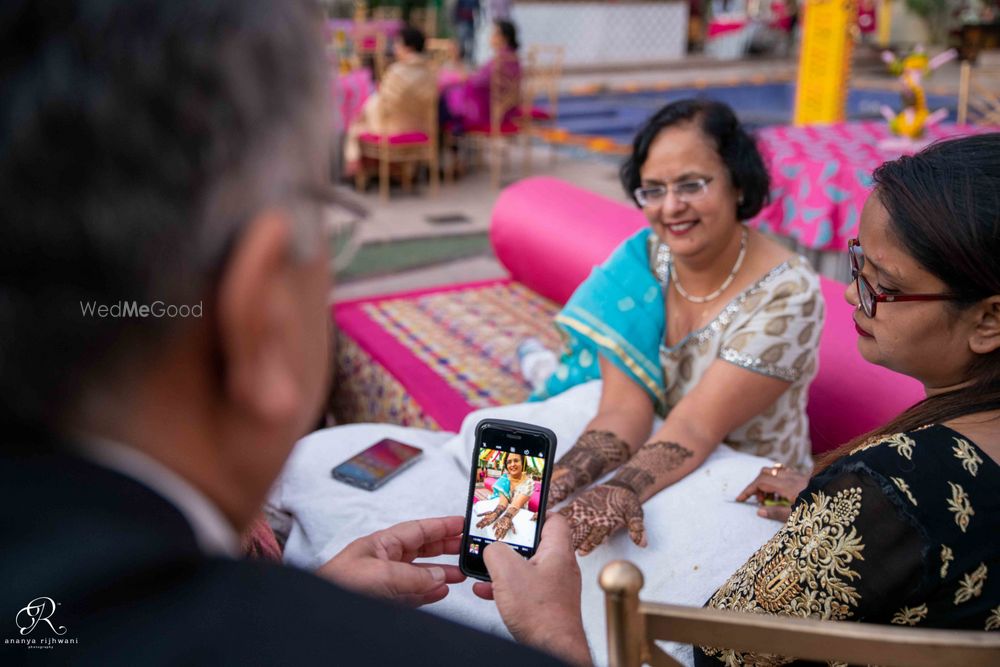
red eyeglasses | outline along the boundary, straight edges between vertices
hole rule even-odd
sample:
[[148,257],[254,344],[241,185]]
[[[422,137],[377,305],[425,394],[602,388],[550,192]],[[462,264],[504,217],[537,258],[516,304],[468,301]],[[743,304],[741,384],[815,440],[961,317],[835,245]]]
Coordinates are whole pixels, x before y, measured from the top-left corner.
[[852,278],[855,282],[860,304],[864,313],[870,318],[874,318],[876,311],[877,304],[881,302],[924,301],[953,300],[955,295],[947,294],[888,294],[876,291],[862,274],[865,258],[859,240],[855,238],[848,241],[848,247]]

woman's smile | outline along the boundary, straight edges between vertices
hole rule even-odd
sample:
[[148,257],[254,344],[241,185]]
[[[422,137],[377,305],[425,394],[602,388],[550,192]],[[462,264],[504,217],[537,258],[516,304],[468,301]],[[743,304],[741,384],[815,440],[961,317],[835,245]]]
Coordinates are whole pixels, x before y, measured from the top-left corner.
[[699,223],[699,219],[687,220],[672,222],[662,222],[661,224],[667,231],[671,235],[679,237],[685,235],[693,229]]

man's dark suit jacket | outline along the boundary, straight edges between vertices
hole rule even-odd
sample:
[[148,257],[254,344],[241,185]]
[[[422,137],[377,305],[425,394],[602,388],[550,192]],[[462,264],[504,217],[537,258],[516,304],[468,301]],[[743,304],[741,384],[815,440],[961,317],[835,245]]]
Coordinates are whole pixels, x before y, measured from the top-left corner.
[[[171,504],[131,479],[50,447],[0,447],[0,664],[193,665],[461,665],[466,667],[559,664],[553,658],[507,641],[418,612],[356,595],[303,571],[266,563],[208,557],[199,552],[191,526]],[[48,597],[58,605],[24,637],[18,628],[30,625],[30,613],[18,613],[35,599]],[[77,643],[36,649],[9,640],[35,639],[41,645],[55,636],[54,630],[66,629],[59,640],[76,639]]]

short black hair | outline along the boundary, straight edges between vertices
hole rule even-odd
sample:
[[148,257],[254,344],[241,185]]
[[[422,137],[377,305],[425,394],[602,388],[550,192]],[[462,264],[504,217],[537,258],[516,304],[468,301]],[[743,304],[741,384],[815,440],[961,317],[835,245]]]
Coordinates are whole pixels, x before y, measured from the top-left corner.
[[768,172],[754,139],[743,127],[730,107],[723,103],[706,99],[685,99],[668,104],[657,112],[641,127],[634,140],[632,152],[620,169],[620,180],[628,196],[633,197],[633,191],[641,185],[640,171],[647,158],[651,144],[663,129],[689,122],[695,122],[705,135],[713,140],[717,151],[727,168],[733,186],[742,193],[742,201],[737,205],[736,217],[740,220],[747,220],[756,216],[769,200],[770,180]]
[[519,47],[519,43],[517,37],[517,30],[515,25],[510,21],[502,19],[498,19],[494,21],[495,27],[499,30],[504,39],[509,49],[516,51]]
[[0,7],[0,99],[0,201],[4,202],[0,237],[0,429],[51,432],[68,430],[97,391],[118,387],[125,373],[139,373],[156,359],[155,350],[184,323],[179,319],[151,317],[104,317],[87,314],[85,304],[193,304],[209,298],[229,248],[252,215],[296,184],[316,139],[311,128],[321,120],[326,77],[317,6],[313,0],[52,0],[5,0]]
[[425,49],[425,37],[422,31],[415,27],[411,26],[404,26],[399,34],[399,38],[404,45],[411,50],[417,53],[423,53]]

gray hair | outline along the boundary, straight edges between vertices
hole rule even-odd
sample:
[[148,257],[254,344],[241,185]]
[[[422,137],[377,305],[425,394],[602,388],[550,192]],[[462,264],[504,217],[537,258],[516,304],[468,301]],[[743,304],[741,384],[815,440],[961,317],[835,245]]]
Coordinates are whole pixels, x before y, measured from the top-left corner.
[[0,233],[0,391],[4,395],[0,427],[53,431],[63,429],[93,393],[116,383],[123,368],[139,369],[183,320],[151,317],[105,318],[85,315],[83,303],[192,304],[201,300],[208,312],[212,289],[236,240],[254,215],[270,206],[291,211],[297,219],[295,245],[298,256],[313,253],[320,242],[319,215],[305,216],[309,195],[328,179],[327,86],[318,10],[313,0],[64,0],[40,5],[32,0],[8,0],[0,12],[0,36],[7,52],[0,73],[0,199],[4,207]]

